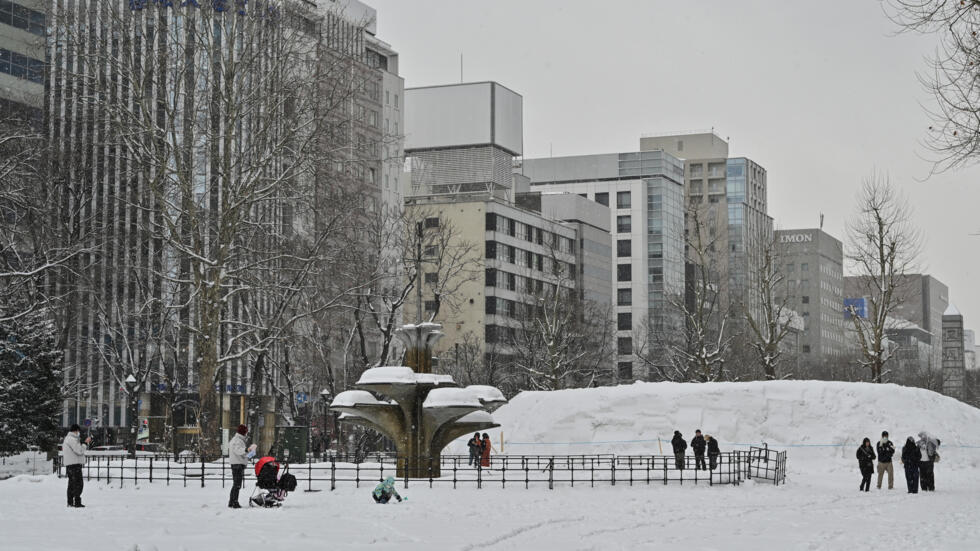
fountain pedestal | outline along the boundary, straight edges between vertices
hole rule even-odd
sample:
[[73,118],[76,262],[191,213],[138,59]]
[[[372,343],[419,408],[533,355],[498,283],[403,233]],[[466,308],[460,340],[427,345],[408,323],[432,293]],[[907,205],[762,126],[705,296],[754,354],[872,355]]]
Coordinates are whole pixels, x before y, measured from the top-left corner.
[[466,434],[500,426],[493,422],[490,412],[507,402],[498,388],[484,386],[459,387],[450,376],[431,373],[433,344],[442,336],[439,324],[406,325],[398,330],[398,336],[407,346],[406,362],[413,366],[376,367],[366,371],[354,386],[358,389],[339,393],[330,408],[343,413],[341,421],[355,423],[375,430],[394,440],[398,453],[397,476],[411,478],[435,478],[441,476],[440,459],[442,449],[452,441]]

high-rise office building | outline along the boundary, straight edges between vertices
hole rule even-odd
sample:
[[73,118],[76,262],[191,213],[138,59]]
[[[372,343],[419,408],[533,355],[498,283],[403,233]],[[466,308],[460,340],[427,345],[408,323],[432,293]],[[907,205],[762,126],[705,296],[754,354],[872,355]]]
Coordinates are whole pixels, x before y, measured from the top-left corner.
[[761,165],[745,157],[729,158],[727,142],[712,131],[686,134],[649,135],[641,138],[641,150],[662,150],[683,160],[685,173],[685,196],[687,209],[699,209],[701,221],[711,226],[708,231],[713,233],[713,246],[720,253],[712,260],[716,265],[720,284],[719,295],[722,304],[746,309],[757,316],[760,312],[758,281],[756,277],[764,244],[772,238],[773,220],[767,213],[767,172]]
[[[174,130],[183,168],[169,177],[194,187],[185,196],[201,214],[200,219],[213,223],[226,210],[220,186],[249,169],[243,162],[225,170],[214,159],[236,148],[254,154],[261,138],[288,133],[267,122],[295,120],[298,104],[317,117],[329,118],[315,169],[290,172],[290,155],[240,155],[290,186],[316,172],[316,184],[302,188],[313,194],[327,193],[328,188],[349,185],[369,199],[369,208],[384,202],[400,205],[399,97],[403,86],[397,74],[398,54],[375,36],[375,10],[356,0],[286,1],[268,4],[175,2],[78,2],[50,2],[52,21],[45,106],[48,132],[64,172],[86,199],[76,212],[82,234],[104,236],[78,262],[66,354],[66,377],[76,390],[67,400],[62,422],[66,425],[87,419],[111,431],[132,424],[124,393],[104,351],[120,347],[122,339],[158,337],[156,320],[140,327],[131,314],[140,300],[179,305],[170,353],[148,346],[146,360],[173,367],[155,367],[142,388],[138,417],[150,417],[150,438],[162,438],[164,413],[175,396],[180,404],[169,423],[174,426],[181,446],[199,432],[195,391],[211,381],[200,381],[195,343],[203,339],[189,284],[187,253],[161,237],[167,210],[152,200],[150,178],[130,156],[133,151],[110,139],[146,115],[125,111],[125,101],[132,101],[138,81],[131,80],[139,67],[152,87],[144,94],[159,94],[160,100],[146,103],[158,123]],[[268,377],[258,378],[240,339],[222,337],[221,364],[215,379],[221,427],[229,429],[246,420],[249,395],[262,395],[259,438],[268,441],[276,424]],[[252,246],[272,247],[296,233],[317,234],[315,216],[294,216],[289,194],[276,194],[249,215],[262,216],[265,242],[235,243],[235,251],[250,251]],[[288,97],[271,70],[287,71],[278,55],[303,64],[294,76],[298,81],[317,72],[318,80],[306,79],[336,103],[312,107],[312,98]],[[197,64],[187,45],[241,52],[233,86],[251,85],[230,95],[210,63]],[[269,306],[268,297],[255,290],[229,297],[220,319],[224,331]],[[111,40],[92,40],[90,52],[79,49],[75,18],[100,23]],[[217,229],[203,232],[207,255],[241,236],[220,235]],[[119,48],[125,61],[95,64],[89,59],[114,59],[111,48]],[[244,116],[226,115],[237,104],[250,109]],[[280,357],[281,347],[270,345],[270,360]],[[198,26],[220,20],[227,24],[203,30]],[[289,149],[273,140],[268,152]],[[230,120],[239,123],[222,131],[218,125]],[[385,198],[385,181],[396,195]],[[233,41],[220,33],[238,33]],[[98,83],[114,83],[100,91]]]
[[838,359],[843,353],[844,342],[843,287],[843,251],[842,242],[820,229],[819,228],[775,230],[775,252],[778,263],[778,269],[784,279],[779,299],[785,298],[787,306],[802,316],[804,326],[800,338],[801,363],[814,362],[825,359]]
[[525,159],[514,171],[530,179],[533,191],[575,193],[609,208],[610,230],[613,235],[613,267],[611,296],[615,305],[618,351],[617,372],[618,380],[646,379],[651,375],[641,372],[634,341],[634,334],[679,331],[683,326],[683,318],[676,308],[684,293],[684,215],[683,162],[662,150],[547,158]]

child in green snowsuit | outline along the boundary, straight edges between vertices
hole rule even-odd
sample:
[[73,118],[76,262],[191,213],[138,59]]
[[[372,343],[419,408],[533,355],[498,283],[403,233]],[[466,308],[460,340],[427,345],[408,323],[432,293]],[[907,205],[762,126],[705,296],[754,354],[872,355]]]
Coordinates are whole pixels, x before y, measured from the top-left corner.
[[377,485],[373,492],[373,497],[376,503],[385,504],[389,502],[392,497],[395,497],[401,503],[402,498],[395,489],[395,479],[392,477],[387,477],[385,480]]

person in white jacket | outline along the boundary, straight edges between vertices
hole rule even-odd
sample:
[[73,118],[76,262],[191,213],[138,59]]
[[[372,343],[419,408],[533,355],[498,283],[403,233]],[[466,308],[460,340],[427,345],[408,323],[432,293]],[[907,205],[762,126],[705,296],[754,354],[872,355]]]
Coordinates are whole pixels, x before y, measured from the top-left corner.
[[246,436],[248,432],[246,425],[242,424],[237,427],[237,432],[234,437],[230,440],[228,445],[229,461],[231,467],[233,478],[233,484],[230,495],[228,506],[231,508],[241,508],[239,501],[239,490],[244,486],[244,469],[248,462],[247,451]]
[[84,484],[82,474],[82,466],[85,461],[85,452],[92,441],[91,437],[86,438],[84,445],[80,440],[80,428],[78,424],[73,424],[65,438],[62,444],[63,461],[68,479],[67,502],[68,507],[84,508],[80,498]]

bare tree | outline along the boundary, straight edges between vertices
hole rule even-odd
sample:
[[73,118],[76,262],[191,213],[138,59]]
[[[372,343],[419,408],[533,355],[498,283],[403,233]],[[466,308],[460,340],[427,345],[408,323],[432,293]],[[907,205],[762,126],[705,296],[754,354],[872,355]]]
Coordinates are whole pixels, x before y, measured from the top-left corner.
[[761,244],[759,270],[753,279],[760,304],[760,312],[755,315],[747,308],[743,308],[745,319],[750,330],[750,346],[757,354],[757,361],[767,380],[773,380],[779,378],[777,371],[783,352],[782,342],[792,327],[794,313],[787,306],[789,294],[785,288],[779,253],[774,236],[767,236]]
[[887,0],[889,16],[905,32],[938,33],[940,42],[930,61],[930,71],[918,77],[935,98],[938,107],[929,113],[934,120],[926,139],[926,145],[937,154],[934,171],[941,171],[970,165],[976,162],[980,153],[980,34],[980,0]]
[[[375,217],[370,241],[372,249],[366,258],[369,263],[362,272],[372,274],[376,283],[358,295],[358,308],[356,314],[358,340],[362,343],[360,350],[365,365],[387,365],[391,357],[396,329],[401,325],[405,304],[415,301],[416,321],[433,321],[442,311],[458,312],[463,300],[460,290],[483,275],[481,257],[476,243],[465,240],[451,222],[434,209],[423,207],[407,208],[403,213],[381,212]],[[364,343],[367,332],[373,332],[380,336],[380,345],[376,357],[370,359]],[[428,308],[422,297],[431,298]]]
[[862,317],[853,305],[848,308],[861,350],[860,365],[868,370],[872,382],[881,382],[885,366],[891,355],[886,344],[891,315],[907,297],[908,291],[903,275],[916,272],[921,243],[920,233],[912,224],[912,211],[906,200],[898,194],[887,179],[875,174],[864,181],[858,200],[858,212],[848,225],[847,231],[851,249],[845,256],[852,265],[854,274],[859,278],[861,290],[868,302],[867,317]]
[[612,379],[613,338],[615,331],[610,305],[599,305],[578,297],[567,265],[562,265],[552,250],[551,263],[555,277],[554,283],[520,277],[525,283],[520,299],[513,304],[516,327],[499,327],[505,334],[496,336],[508,345],[514,375],[522,380],[522,387],[538,390],[559,390],[565,388],[589,387]]

